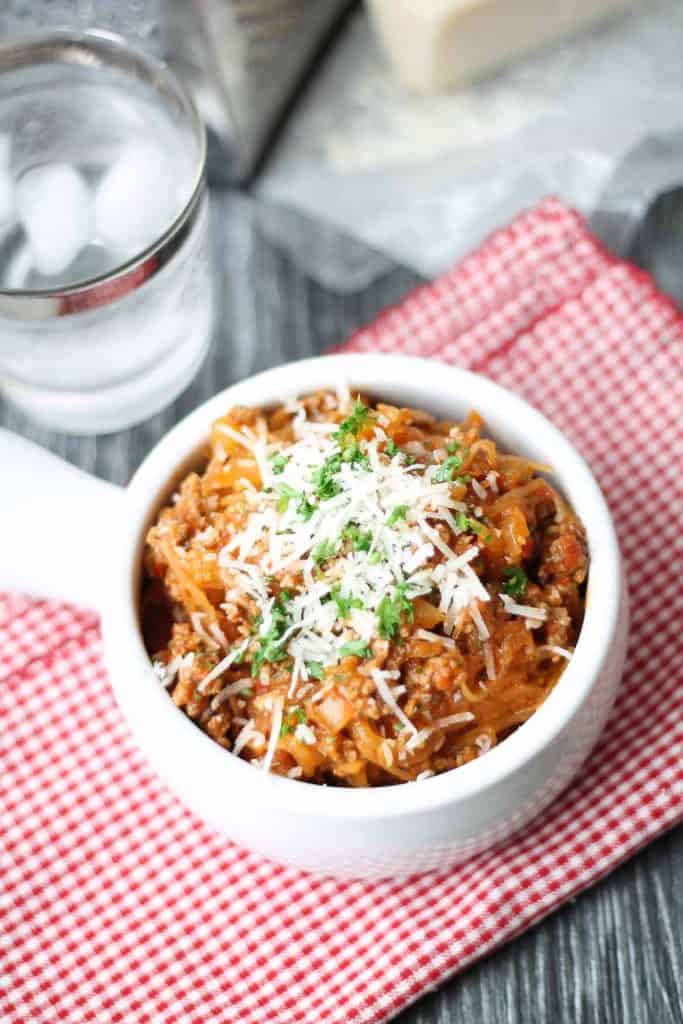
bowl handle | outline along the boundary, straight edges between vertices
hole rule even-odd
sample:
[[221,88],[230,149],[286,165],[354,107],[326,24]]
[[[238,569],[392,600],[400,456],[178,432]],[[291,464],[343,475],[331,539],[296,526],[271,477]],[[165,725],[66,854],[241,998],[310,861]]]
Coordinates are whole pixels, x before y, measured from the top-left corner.
[[93,477],[34,444],[4,429],[0,429],[0,465],[3,495],[0,501],[0,591],[15,591],[61,599],[99,609],[102,581],[107,574],[108,542],[117,519],[123,512],[124,489]]

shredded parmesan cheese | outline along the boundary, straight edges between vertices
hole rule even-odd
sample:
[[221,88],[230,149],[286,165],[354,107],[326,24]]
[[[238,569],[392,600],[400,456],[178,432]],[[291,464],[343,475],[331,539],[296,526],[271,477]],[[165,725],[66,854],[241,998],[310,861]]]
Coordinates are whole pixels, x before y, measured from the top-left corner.
[[391,691],[386,679],[399,674],[384,672],[375,668],[371,670],[371,674],[379,695],[387,706],[403,725],[407,729],[415,736],[417,733],[417,729],[398,704]]
[[482,500],[486,500],[487,494],[486,489],[482,485],[477,479],[473,477],[471,481],[471,485],[474,492],[476,496]]
[[282,724],[283,710],[283,699],[280,697],[273,702],[273,707],[269,740],[267,750],[262,766],[263,771],[268,772],[271,766],[279,738]]
[[437,642],[450,649],[456,649],[457,646],[455,642],[452,638],[435,633],[419,627],[415,632],[414,636],[428,641]]
[[242,727],[235,740],[233,745],[232,752],[235,756],[239,755],[244,747],[253,739],[259,739],[264,740],[262,734],[255,730],[255,724],[252,718]]
[[155,673],[159,678],[162,685],[166,688],[170,687],[174,683],[179,671],[184,668],[190,668],[194,661],[194,653],[189,651],[186,655],[174,657],[168,664],[158,661],[153,662],[153,668]]
[[547,613],[546,609],[517,603],[508,594],[499,594],[500,598],[504,605],[506,611],[510,614],[520,616],[532,621],[543,622],[547,619]]
[[475,720],[475,715],[470,712],[461,712],[441,718],[435,721],[434,726],[438,728],[447,728],[451,726],[465,724]]
[[570,661],[572,657],[572,652],[558,645],[542,645],[539,650],[546,651]]
[[197,688],[200,693],[205,693],[208,685],[225,671],[244,654],[248,645],[249,641],[245,640],[244,642],[236,647],[224,658],[202,679]]

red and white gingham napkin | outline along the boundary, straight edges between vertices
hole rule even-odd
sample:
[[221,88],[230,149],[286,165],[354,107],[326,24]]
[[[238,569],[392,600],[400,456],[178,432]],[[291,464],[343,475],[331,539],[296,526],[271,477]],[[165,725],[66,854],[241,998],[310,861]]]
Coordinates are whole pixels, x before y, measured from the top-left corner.
[[114,703],[101,662],[97,619],[91,612],[8,596],[0,607],[4,751],[2,755],[4,896],[0,977],[0,1018],[4,1024],[118,1024],[318,1024],[384,1021],[433,985],[510,938],[601,877],[681,817],[683,809],[683,652],[680,514],[682,495],[683,320],[646,275],[611,258],[588,233],[580,217],[551,199],[512,222],[438,282],[420,289],[352,338],[349,348],[426,354],[481,371],[529,398],[578,444],[598,476],[616,517],[631,587],[632,631],[628,669],[604,737],[575,784],[521,836],[445,875],[396,884],[337,883],[277,867],[217,837],[184,809],[151,772],[133,743]]

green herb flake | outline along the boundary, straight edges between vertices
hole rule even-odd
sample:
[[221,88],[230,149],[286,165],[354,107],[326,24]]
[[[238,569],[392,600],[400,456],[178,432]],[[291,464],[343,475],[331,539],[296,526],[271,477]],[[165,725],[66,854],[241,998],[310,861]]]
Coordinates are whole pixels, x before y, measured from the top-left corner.
[[289,734],[292,730],[290,724],[287,722],[283,721],[280,728],[279,737],[283,738]]
[[400,454],[401,450],[396,444],[393,439],[390,438],[386,443],[384,451],[386,455],[390,458],[392,458],[399,454]]
[[309,501],[307,497],[302,496],[298,502],[295,510],[302,520],[308,522],[316,510],[316,506]]
[[327,500],[337,495],[341,491],[341,487],[335,478],[341,466],[342,461],[342,457],[341,453],[336,453],[325,460],[323,464],[314,471],[311,478],[315,491],[317,497],[321,500]]
[[349,464],[354,467],[364,469],[369,472],[371,468],[369,459],[362,451],[355,440],[347,444],[343,450],[342,461]]
[[337,607],[340,618],[344,619],[348,618],[351,610],[355,608],[360,609],[364,608],[363,602],[359,598],[342,595],[339,586],[335,586],[332,590],[330,595]]
[[290,457],[278,452],[274,452],[267,458],[270,461],[272,470],[275,475],[279,475],[283,473]]
[[254,693],[253,689],[250,687],[245,687],[239,691],[239,695],[243,697],[248,698],[252,697]]
[[378,633],[381,637],[392,640],[399,633],[402,615],[406,615],[411,622],[413,618],[413,606],[407,595],[408,583],[402,582],[396,585],[392,596],[385,594],[377,606]]
[[524,595],[528,581],[528,577],[526,572],[520,566],[515,567],[509,567],[504,570],[504,576],[507,578],[503,584],[503,590],[510,596],[515,597],[519,597]]
[[258,646],[252,657],[251,672],[253,678],[257,677],[264,662],[277,662],[286,658],[287,654],[283,646],[283,636],[289,625],[289,614],[285,605],[292,599],[290,593],[286,590],[282,590],[273,605],[269,629],[264,633],[259,633],[257,638]]
[[300,493],[286,483],[279,483],[277,486],[279,497],[277,505],[277,509],[279,513],[284,513],[288,508],[290,501],[299,499]]
[[442,464],[437,469],[433,476],[433,480],[440,483],[447,482],[451,482],[456,472],[462,465],[462,460],[460,456],[454,454],[448,456]]
[[369,551],[372,543],[372,533],[361,531],[358,526],[354,524],[350,524],[344,530],[342,535],[344,539],[349,540],[354,551]]
[[483,537],[490,536],[488,529],[486,525],[459,512],[456,518],[456,524],[460,532],[470,532]]
[[400,521],[405,521],[406,520],[409,509],[408,505],[397,505],[390,514],[387,520],[387,525],[391,527]]
[[322,663],[318,662],[306,662],[306,668],[307,674],[311,677],[317,680],[322,680],[324,677],[324,668]]
[[339,443],[343,443],[348,436],[357,437],[368,422],[371,416],[371,411],[358,396],[352,412],[339,426],[338,430],[332,435],[333,439]]
[[456,453],[461,447],[459,443],[452,441],[447,444],[447,452],[452,455]]
[[350,656],[354,656],[365,659],[369,659],[372,655],[370,650],[365,641],[359,639],[350,641],[343,645],[340,650],[341,657]]
[[335,555],[338,550],[338,543],[329,539],[324,539],[312,550],[312,557],[316,565],[320,565]]
[[383,554],[378,550],[374,550],[369,556],[368,560],[368,564],[375,566],[379,564],[383,559]]

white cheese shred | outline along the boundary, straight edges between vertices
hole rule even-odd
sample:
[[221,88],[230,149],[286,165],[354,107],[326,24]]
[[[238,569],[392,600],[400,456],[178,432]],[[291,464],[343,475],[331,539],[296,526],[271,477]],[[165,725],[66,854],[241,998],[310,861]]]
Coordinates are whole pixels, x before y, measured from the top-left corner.
[[250,719],[242,728],[238,734],[233,745],[232,752],[235,756],[239,756],[243,748],[253,739],[264,739],[261,733],[257,732],[254,728],[255,724],[253,719]]
[[262,766],[263,772],[269,772],[279,739],[283,715],[283,699],[280,697],[274,701],[271,723],[270,734],[266,754]]
[[153,668],[161,683],[167,689],[174,683],[179,671],[184,668],[190,668],[194,661],[194,652],[189,652],[184,655],[179,655],[170,660],[167,664],[159,661],[153,662]]
[[243,677],[224,687],[213,699],[210,705],[211,710],[214,711],[223,705],[229,698],[238,694],[246,688],[250,686],[252,680],[248,677]]
[[487,677],[490,681],[496,679],[496,669],[494,656],[492,647],[489,641],[484,641],[483,646],[484,658]]
[[456,725],[466,724],[475,720],[475,715],[471,712],[462,712],[440,718],[434,722],[434,726],[438,728],[447,728]]
[[572,652],[569,650],[557,645],[542,645],[537,649],[544,651],[548,651],[556,656],[561,657],[569,661],[572,657]]
[[535,620],[540,623],[546,621],[547,617],[547,613],[546,609],[517,603],[508,594],[499,594],[500,598],[504,605],[505,609],[509,614],[523,617],[532,621]]
[[378,693],[381,698],[394,715],[414,736],[418,734],[415,726],[398,704],[387,682],[387,678],[395,677],[393,673],[389,673],[376,668],[370,671]]
[[235,661],[239,659],[246,650],[249,641],[245,640],[243,643],[234,648],[202,679],[197,688],[198,692],[204,694],[208,685],[230,667]]
[[471,617],[477,629],[479,637],[482,641],[487,641],[491,637],[476,600],[474,600],[469,607]]
[[433,642],[437,642],[450,649],[455,649],[457,646],[453,639],[422,628],[417,628],[414,635],[418,638]]

